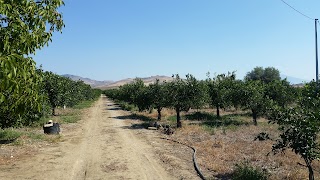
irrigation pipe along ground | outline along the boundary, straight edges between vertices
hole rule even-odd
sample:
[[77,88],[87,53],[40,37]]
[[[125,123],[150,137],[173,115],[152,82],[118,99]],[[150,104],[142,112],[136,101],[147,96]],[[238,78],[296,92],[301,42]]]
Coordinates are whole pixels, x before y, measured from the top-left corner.
[[162,139],[174,142],[180,144],[181,144],[190,148],[193,150],[193,161],[194,167],[198,174],[202,180],[206,180],[204,176],[200,170],[200,169],[197,164],[196,159],[196,149],[193,147],[184,143],[174,140],[167,138],[160,137],[162,138],[160,139]]

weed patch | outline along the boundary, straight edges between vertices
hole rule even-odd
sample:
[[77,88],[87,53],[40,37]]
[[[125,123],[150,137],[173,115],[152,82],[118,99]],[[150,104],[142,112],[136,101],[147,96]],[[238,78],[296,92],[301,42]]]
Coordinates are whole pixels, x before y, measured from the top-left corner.
[[26,135],[27,137],[33,140],[37,140],[35,141],[40,140],[45,140],[45,135],[43,134],[41,134],[33,132],[27,132]]
[[79,115],[72,115],[68,116],[62,116],[61,119],[61,123],[75,123],[79,121],[81,119]]
[[187,120],[197,120],[201,121],[206,120],[204,121],[211,120],[216,120],[217,118],[217,116],[206,112],[194,112],[196,113],[188,114],[185,116],[186,121]]
[[88,108],[92,106],[96,100],[91,100],[87,101],[82,101],[82,102],[78,104],[73,107],[75,109],[83,109]]
[[213,127],[217,127],[224,126],[224,127],[228,126],[232,126],[232,125],[234,126],[249,125],[249,123],[233,119],[223,119],[219,120],[216,120],[203,122],[202,124],[205,125]]
[[0,130],[0,144],[7,144],[18,145],[22,145],[26,143],[37,141],[45,141],[53,143],[59,141],[61,137],[60,135],[53,135],[55,136],[50,135],[46,135],[37,130],[33,129],[35,128],[27,129],[15,129],[11,128],[13,129],[6,129]]
[[250,180],[267,180],[269,176],[269,175],[266,170],[261,170],[261,169],[250,166],[248,162],[244,162],[244,163],[237,164],[235,165],[235,169],[232,178],[234,180],[245,180],[243,179]]
[[136,107],[133,105],[126,102],[119,101],[118,103],[117,101],[118,105],[122,108],[121,109],[128,111],[132,111],[130,112],[134,111],[137,111],[138,110],[137,107]]
[[22,133],[17,131],[13,129],[3,129],[5,130],[0,130],[0,144],[7,144],[11,143],[21,136],[22,134]]
[[177,119],[176,115],[171,116],[167,117],[168,122],[169,121],[176,122],[177,120]]
[[156,120],[147,116],[142,115],[134,113],[131,115],[130,114],[130,119],[136,119],[147,122],[155,121]]

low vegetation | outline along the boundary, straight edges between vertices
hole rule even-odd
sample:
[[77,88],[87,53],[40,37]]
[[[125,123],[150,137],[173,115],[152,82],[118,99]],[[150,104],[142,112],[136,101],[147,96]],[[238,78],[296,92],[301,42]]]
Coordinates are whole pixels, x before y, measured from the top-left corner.
[[232,178],[234,180],[242,180],[246,179],[247,180],[267,180],[268,178],[268,172],[267,174],[266,170],[262,170],[254,167],[248,164],[248,162],[243,162],[245,163],[240,163],[235,165],[235,169],[233,173]]

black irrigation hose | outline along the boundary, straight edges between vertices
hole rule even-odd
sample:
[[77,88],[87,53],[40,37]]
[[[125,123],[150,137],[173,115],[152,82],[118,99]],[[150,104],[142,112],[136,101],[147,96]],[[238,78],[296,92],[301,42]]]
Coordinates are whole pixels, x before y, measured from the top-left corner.
[[198,174],[202,180],[205,180],[205,178],[201,171],[200,170],[200,169],[197,164],[196,159],[196,150],[195,148],[184,143],[182,143],[178,141],[166,138],[161,137],[161,139],[163,139],[177,143],[181,144],[190,148],[194,151],[193,156],[193,161],[194,167]]

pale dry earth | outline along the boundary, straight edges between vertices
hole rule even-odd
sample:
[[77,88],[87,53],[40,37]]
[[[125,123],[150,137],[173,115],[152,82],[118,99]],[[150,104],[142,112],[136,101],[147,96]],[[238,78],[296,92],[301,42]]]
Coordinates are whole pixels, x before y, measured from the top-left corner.
[[4,180],[9,179],[25,179],[40,180],[45,179],[73,180],[90,179],[94,180],[107,179],[144,179],[148,180],[185,179],[199,179],[193,168],[192,161],[192,151],[185,147],[160,139],[163,135],[156,131],[151,131],[141,128],[132,128],[132,125],[140,122],[137,120],[130,120],[127,112],[121,110],[105,97],[101,97],[89,111],[84,115],[82,120],[72,128],[67,129],[62,127],[62,142],[57,143],[52,145],[38,148],[37,153],[16,160],[9,163],[0,165],[0,179]]

